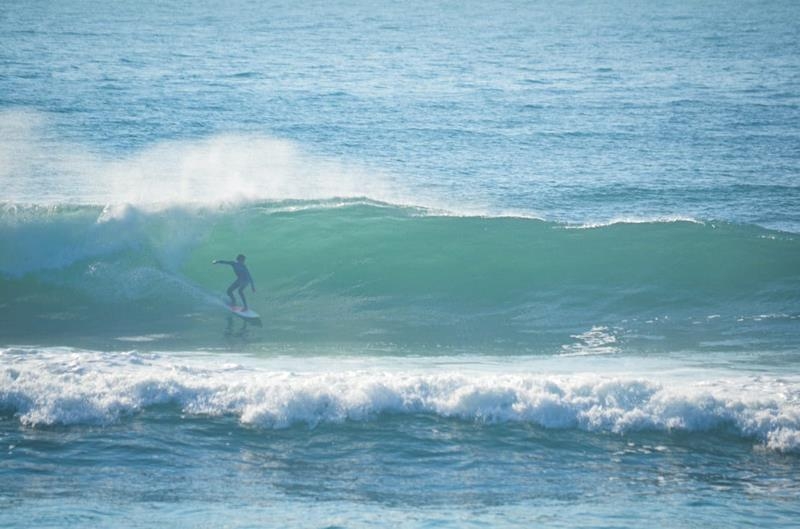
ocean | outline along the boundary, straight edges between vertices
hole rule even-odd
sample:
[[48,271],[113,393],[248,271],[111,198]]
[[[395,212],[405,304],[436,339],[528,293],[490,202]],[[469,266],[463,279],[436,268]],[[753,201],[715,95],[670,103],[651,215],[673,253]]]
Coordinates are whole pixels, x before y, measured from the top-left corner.
[[[800,514],[800,4],[792,1],[391,2],[335,1],[0,1],[0,527],[34,527],[585,528],[797,527]],[[225,309],[232,269],[210,263],[242,253],[256,284],[244,292],[260,320],[238,318]]]

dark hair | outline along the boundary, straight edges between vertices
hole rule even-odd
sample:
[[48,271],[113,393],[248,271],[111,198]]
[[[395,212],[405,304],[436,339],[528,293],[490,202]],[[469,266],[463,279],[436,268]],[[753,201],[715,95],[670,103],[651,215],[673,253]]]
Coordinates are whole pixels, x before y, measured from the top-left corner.
[[241,261],[245,260],[245,255],[241,254],[238,254],[236,258],[237,261]]

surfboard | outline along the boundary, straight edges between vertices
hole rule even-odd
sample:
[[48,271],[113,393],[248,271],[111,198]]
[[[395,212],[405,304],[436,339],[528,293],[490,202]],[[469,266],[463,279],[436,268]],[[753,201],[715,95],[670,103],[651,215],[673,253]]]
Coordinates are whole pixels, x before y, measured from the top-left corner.
[[244,307],[236,305],[229,305],[225,304],[226,308],[231,312],[236,315],[245,319],[259,319],[260,315],[256,312],[251,309],[244,310]]

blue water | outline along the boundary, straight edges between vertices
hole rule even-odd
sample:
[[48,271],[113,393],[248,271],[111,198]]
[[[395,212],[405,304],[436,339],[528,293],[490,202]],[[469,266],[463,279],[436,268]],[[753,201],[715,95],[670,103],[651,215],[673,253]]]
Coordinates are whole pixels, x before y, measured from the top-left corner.
[[[14,527],[750,527],[794,527],[800,513],[800,8],[795,2],[500,2],[302,2],[18,2],[0,2],[0,525]],[[261,321],[234,319],[222,305],[231,270],[209,264],[244,252],[258,290],[246,292]]]

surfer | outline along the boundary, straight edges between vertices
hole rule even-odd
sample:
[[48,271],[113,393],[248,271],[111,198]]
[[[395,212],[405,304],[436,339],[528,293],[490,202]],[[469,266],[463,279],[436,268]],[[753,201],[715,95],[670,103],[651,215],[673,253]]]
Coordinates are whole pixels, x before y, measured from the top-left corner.
[[227,293],[230,298],[232,307],[236,302],[233,292],[238,289],[238,293],[242,300],[244,310],[248,310],[248,306],[243,291],[250,284],[253,293],[255,290],[254,282],[245,264],[245,256],[240,254],[236,257],[236,261],[213,260],[211,264],[226,264],[232,266],[237,278],[227,289]]

